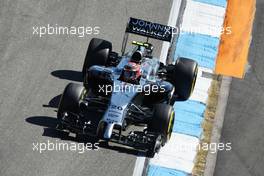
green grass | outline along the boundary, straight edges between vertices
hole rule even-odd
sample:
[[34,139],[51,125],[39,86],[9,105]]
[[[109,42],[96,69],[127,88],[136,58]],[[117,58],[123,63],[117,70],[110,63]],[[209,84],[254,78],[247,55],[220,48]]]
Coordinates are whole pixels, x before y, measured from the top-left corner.
[[[205,143],[209,145],[210,143],[213,126],[216,110],[218,99],[221,82],[221,80],[217,79],[216,79],[212,81],[211,86],[209,92],[209,97],[207,102],[207,106],[206,110],[204,114],[204,120],[202,125],[203,129],[203,135],[200,142],[200,145]],[[207,150],[203,150],[200,148],[198,148],[198,152],[196,156],[194,169],[193,170],[192,175],[197,176],[202,176],[204,173],[206,161],[207,156],[208,152]]]

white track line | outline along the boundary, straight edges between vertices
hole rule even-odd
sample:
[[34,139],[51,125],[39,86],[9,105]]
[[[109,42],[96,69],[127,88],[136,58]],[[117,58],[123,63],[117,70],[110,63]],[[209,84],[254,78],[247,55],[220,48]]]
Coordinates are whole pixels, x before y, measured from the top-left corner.
[[225,8],[212,5],[195,1],[189,0],[191,1],[187,1],[185,12],[183,18],[184,19],[189,19],[187,20],[183,20],[182,27],[181,25],[181,30],[187,32],[193,32],[201,34],[208,35],[215,37],[220,38],[226,10]]
[[[180,9],[182,1],[183,0],[173,0],[172,6],[170,12],[169,20],[168,21],[168,25],[174,27],[176,26],[177,21],[179,14]],[[144,166],[145,160],[146,158],[142,156],[138,156],[136,160],[134,169],[133,174],[133,176],[141,176],[143,173]],[[163,43],[160,56],[160,61],[164,63],[166,63],[167,56],[169,47],[170,47],[170,43],[168,42],[163,42]]]
[[155,166],[168,168],[173,169],[180,171],[186,172],[187,173],[191,173],[193,168],[197,151],[197,148],[199,144],[199,139],[195,137],[183,134],[175,133],[173,131],[171,138],[165,146],[161,148],[160,152],[155,157],[150,160],[150,164]]
[[133,174],[133,176],[142,176],[145,164],[145,161],[146,157],[145,159],[144,155],[139,154],[142,156],[138,156],[136,160],[134,169]]
[[[179,14],[182,1],[183,0],[173,0],[172,6],[170,12],[170,14],[168,22],[168,26],[176,27],[176,25]],[[160,61],[165,64],[166,63],[168,51],[171,43],[167,42],[163,42],[160,56]]]

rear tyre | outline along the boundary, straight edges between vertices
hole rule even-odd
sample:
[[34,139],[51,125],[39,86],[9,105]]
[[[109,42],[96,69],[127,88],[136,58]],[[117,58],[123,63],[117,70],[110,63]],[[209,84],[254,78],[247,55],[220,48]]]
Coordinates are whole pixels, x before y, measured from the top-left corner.
[[60,120],[62,117],[64,112],[67,111],[74,113],[78,113],[79,111],[79,101],[85,90],[83,86],[78,84],[73,83],[69,83],[65,88],[60,100],[59,106],[57,114],[57,118]]
[[98,65],[105,66],[108,62],[109,56],[112,50],[112,43],[103,39],[93,38],[90,42],[89,46],[88,47],[84,62],[82,70],[83,77],[85,76],[86,72],[90,67],[94,65]]
[[161,135],[162,139],[162,146],[164,146],[166,142],[170,139],[172,133],[174,121],[174,111],[172,106],[165,104],[158,104],[154,105],[154,112],[153,117],[149,124],[148,125],[148,131],[151,132],[156,133]]
[[196,61],[190,59],[184,58],[179,58],[178,60],[177,58],[171,77],[171,81],[175,87],[175,91],[179,98],[179,99],[184,101],[188,99],[191,95],[193,91],[195,85],[198,72],[198,65]]

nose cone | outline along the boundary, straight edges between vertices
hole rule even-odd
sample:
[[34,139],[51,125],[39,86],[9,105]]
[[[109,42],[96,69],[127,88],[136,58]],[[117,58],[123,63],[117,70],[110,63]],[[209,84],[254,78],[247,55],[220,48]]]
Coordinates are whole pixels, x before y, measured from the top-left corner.
[[104,134],[104,139],[110,139],[111,137],[114,125],[112,122],[111,124],[107,124]]

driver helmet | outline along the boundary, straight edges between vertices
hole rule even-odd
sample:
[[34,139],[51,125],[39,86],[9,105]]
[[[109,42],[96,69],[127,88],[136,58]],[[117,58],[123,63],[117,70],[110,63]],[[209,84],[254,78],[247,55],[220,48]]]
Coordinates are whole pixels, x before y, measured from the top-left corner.
[[130,59],[131,62],[140,63],[143,57],[143,55],[142,51],[136,50],[138,51],[135,51],[131,57],[131,61]]
[[122,80],[128,82],[132,83],[136,83],[140,77],[141,73],[140,72],[140,65],[134,62],[128,62],[128,64],[124,66],[124,68],[122,76],[123,77]]

